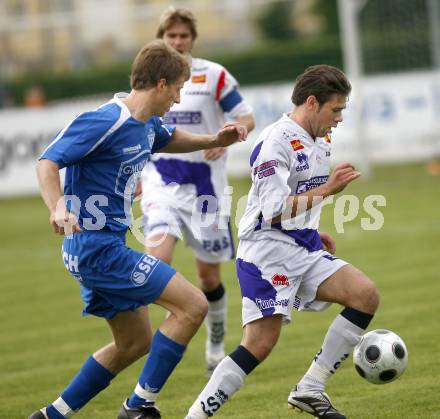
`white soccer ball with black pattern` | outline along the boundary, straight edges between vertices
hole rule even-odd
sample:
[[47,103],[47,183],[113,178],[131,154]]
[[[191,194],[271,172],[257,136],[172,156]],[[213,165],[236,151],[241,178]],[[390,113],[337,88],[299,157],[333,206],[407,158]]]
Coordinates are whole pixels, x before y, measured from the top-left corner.
[[393,332],[385,329],[378,329],[365,334],[353,350],[353,362],[356,370],[363,379],[375,384],[385,384],[395,380],[405,371],[408,361],[408,352],[405,344],[401,338]]

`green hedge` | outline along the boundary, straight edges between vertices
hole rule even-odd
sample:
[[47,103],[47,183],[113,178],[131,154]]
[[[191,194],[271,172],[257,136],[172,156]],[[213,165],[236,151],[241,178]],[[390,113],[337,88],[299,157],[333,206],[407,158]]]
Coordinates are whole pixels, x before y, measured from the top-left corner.
[[[282,41],[263,43],[255,48],[240,52],[226,53],[216,56],[200,55],[207,58],[221,63],[239,80],[241,85],[250,85],[276,81],[292,80],[309,65],[324,63],[340,67],[342,63],[340,44],[338,36],[328,36],[324,38],[298,39],[294,41]],[[6,83],[6,88],[16,104],[22,104],[25,90],[30,86],[37,85],[42,87],[49,101],[58,99],[129,90],[129,76],[131,63],[126,62],[104,67],[92,67],[81,71],[65,73],[49,73],[29,75],[25,77],[11,80]]]
[[241,85],[261,84],[261,83],[277,81],[291,81],[308,66],[323,63],[340,67],[342,66],[342,54],[338,37],[326,37],[294,41],[290,42],[280,42],[266,43],[254,49],[234,54],[226,55],[219,57],[212,57],[213,60],[221,63],[239,80]]
[[23,104],[24,93],[29,87],[37,85],[42,87],[47,97],[48,101],[106,93],[120,91],[126,91],[129,87],[130,63],[122,63],[104,67],[91,67],[85,70],[65,73],[46,73],[29,75],[11,80],[6,83],[6,88],[13,101],[18,105]]

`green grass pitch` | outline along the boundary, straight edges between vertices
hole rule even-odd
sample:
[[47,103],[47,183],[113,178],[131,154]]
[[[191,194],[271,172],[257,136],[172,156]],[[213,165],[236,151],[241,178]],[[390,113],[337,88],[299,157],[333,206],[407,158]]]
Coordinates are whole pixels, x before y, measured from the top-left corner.
[[[381,209],[385,218],[384,227],[378,231],[361,230],[361,217],[367,216],[363,210],[355,220],[345,224],[344,234],[335,233],[332,207],[326,207],[321,228],[333,234],[337,242],[338,256],[349,261],[372,277],[381,291],[381,302],[378,312],[369,329],[388,328],[399,334],[406,342],[409,352],[409,367],[400,379],[387,385],[375,386],[361,379],[353,369],[351,357],[329,382],[327,389],[335,404],[350,418],[362,419],[407,418],[440,418],[438,395],[440,371],[439,355],[440,237],[440,178],[426,176],[422,164],[376,168],[368,181],[356,181],[344,191],[362,198],[370,194],[380,194],[386,196],[387,206]],[[80,317],[81,303],[77,284],[64,269],[60,255],[61,239],[53,234],[48,223],[48,213],[40,197],[0,200],[2,226],[0,236],[0,419],[26,418],[30,413],[55,399],[89,354],[110,340],[110,331],[101,319]],[[328,325],[341,308],[334,306],[322,313],[294,313],[292,324],[284,328],[279,342],[272,355],[249,376],[245,385],[221,410],[216,417],[240,419],[307,418],[288,410],[286,400],[291,387],[308,367],[311,359],[319,348]],[[202,327],[189,346],[184,358],[162,391],[158,401],[165,419],[182,418],[204,385],[204,347],[205,331]],[[124,398],[128,396],[135,385],[143,361],[139,361],[116,378],[108,389],[98,396],[75,417],[93,419],[115,418]],[[224,264],[223,275],[230,300],[226,346],[228,351],[233,350],[241,339],[241,303],[234,262]],[[174,265],[189,279],[194,281],[195,272],[190,251],[179,243]],[[233,180],[234,199],[247,193],[249,180]],[[151,314],[154,327],[159,325],[165,313],[161,308],[152,307]],[[142,246],[130,237],[128,242],[141,251]]]

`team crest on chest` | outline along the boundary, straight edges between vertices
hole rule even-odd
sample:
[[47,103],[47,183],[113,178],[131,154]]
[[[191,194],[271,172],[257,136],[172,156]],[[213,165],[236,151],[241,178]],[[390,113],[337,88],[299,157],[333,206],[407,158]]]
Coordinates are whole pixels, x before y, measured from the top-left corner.
[[155,133],[153,128],[151,127],[150,126],[147,136],[147,138],[150,148],[151,149],[153,145],[155,137]]

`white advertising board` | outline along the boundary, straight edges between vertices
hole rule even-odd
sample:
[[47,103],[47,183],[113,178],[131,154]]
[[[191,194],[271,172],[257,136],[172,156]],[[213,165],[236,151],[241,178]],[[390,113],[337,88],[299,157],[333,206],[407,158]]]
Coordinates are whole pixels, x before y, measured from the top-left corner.
[[[440,74],[429,72],[371,77],[365,79],[362,84],[363,100],[363,108],[362,125],[358,128],[354,122],[353,114],[356,104],[356,88],[344,114],[344,121],[332,134],[333,155],[334,161],[349,161],[357,164],[365,157],[372,163],[386,163],[416,161],[428,159],[435,155],[440,156]],[[0,196],[31,194],[37,192],[38,188],[34,167],[36,159],[54,135],[79,113],[95,108],[109,98],[102,97],[95,100],[84,100],[37,109],[9,109],[0,112]],[[290,99],[294,83],[266,85],[241,89],[242,94],[254,109],[257,126],[246,142],[234,145],[229,154],[228,171],[231,175],[245,176],[249,174],[249,159],[250,151],[259,133],[267,125],[278,119],[283,112],[289,111],[292,107]],[[365,143],[360,149],[358,138],[359,128],[362,129],[362,139]]]

